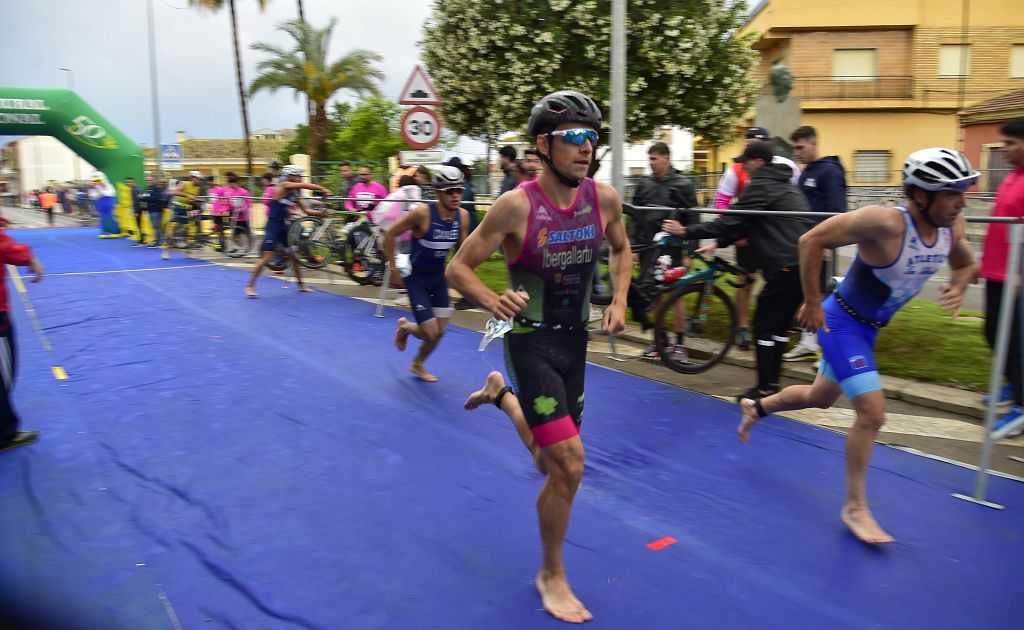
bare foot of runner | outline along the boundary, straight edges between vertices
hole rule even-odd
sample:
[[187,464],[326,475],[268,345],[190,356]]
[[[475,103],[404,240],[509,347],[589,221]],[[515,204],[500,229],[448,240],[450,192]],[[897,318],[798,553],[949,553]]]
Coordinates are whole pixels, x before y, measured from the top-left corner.
[[298,288],[300,292],[314,292],[314,290],[306,285],[304,284],[300,284]]
[[405,327],[408,321],[405,317],[400,317],[397,322],[397,327],[394,338],[394,345],[400,352],[406,349],[409,333]]
[[841,518],[855,536],[860,540],[869,544],[885,544],[894,542],[894,538],[882,529],[867,508],[846,504],[841,513]]
[[487,375],[484,387],[479,390],[472,393],[464,403],[464,409],[469,410],[474,409],[485,403],[493,403],[498,393],[505,385],[504,377],[499,371],[492,371]]
[[424,366],[415,363],[410,366],[410,371],[422,380],[426,382],[436,382],[439,378],[426,370]]
[[741,444],[747,444],[750,438],[750,431],[759,419],[754,400],[745,398],[740,401],[740,405],[742,412],[741,422],[737,430]]
[[541,596],[544,609],[557,619],[571,623],[582,623],[590,620],[594,617],[575,596],[571,590],[564,574],[556,575],[546,575],[543,571],[536,576],[536,586]]
[[245,288],[245,292],[248,297],[253,298],[257,298],[258,294],[252,286],[247,285]]

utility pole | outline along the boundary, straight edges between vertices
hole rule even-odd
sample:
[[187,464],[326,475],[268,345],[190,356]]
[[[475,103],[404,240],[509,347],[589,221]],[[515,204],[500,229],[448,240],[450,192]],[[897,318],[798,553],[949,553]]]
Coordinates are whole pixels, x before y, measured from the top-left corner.
[[162,170],[160,151],[160,122],[156,57],[154,20],[153,15],[152,0],[147,0],[147,18],[149,38],[149,49],[151,81],[151,100],[153,127],[153,138],[156,163],[156,170]]
[[626,23],[626,0],[612,0],[611,67],[611,129],[610,140],[612,155],[612,185],[622,196],[624,189],[624,178],[623,174],[624,160],[623,151],[625,120]]

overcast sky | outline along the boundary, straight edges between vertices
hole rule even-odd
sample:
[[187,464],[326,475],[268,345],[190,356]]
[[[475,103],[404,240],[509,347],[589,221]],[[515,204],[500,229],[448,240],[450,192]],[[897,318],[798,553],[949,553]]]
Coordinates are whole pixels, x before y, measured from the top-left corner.
[[[57,68],[71,68],[75,91],[135,141],[152,146],[153,136],[146,9],[147,0],[2,0],[3,35],[0,40],[0,85],[31,87],[66,87],[69,74]],[[215,13],[189,8],[187,0],[152,0],[155,18],[161,142],[173,142],[177,129],[197,138],[242,138],[229,11]],[[418,43],[432,4],[431,0],[303,0],[306,19],[315,27],[324,27],[332,16],[337,19],[328,56],[332,61],[355,47],[376,51],[385,58],[378,66],[386,76],[381,88],[385,97],[395,100],[419,58]],[[255,75],[254,67],[264,54],[249,49],[249,44],[260,41],[290,48],[292,39],[275,29],[281,22],[297,17],[297,0],[270,0],[267,10],[260,12],[256,0],[237,0],[243,71],[247,85]],[[305,120],[302,105],[288,89],[275,93],[260,92],[249,103],[251,129],[292,127]],[[0,136],[0,145],[13,138]],[[337,97],[350,99],[344,91]]]

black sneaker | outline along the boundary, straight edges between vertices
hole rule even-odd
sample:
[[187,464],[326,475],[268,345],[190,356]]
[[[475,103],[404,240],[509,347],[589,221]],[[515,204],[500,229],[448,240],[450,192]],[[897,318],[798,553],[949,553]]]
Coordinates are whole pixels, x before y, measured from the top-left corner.
[[750,350],[752,346],[751,328],[737,328],[737,347],[741,350]]
[[464,298],[462,298],[454,303],[453,307],[457,310],[466,310],[474,308],[474,306],[471,302]]
[[744,398],[756,401],[774,394],[780,391],[778,387],[771,387],[766,390],[761,390],[756,387],[752,387],[736,397],[737,404]]
[[12,440],[0,448],[0,452],[10,450],[36,442],[39,435],[37,431],[18,431]]

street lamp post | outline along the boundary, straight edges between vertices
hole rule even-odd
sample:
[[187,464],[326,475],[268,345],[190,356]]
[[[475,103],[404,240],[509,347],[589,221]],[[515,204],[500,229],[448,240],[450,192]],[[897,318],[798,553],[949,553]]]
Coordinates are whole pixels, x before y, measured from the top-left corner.
[[73,70],[68,68],[59,68],[59,70],[64,71],[68,73],[66,78],[67,78],[68,89],[74,91],[73,82]]

